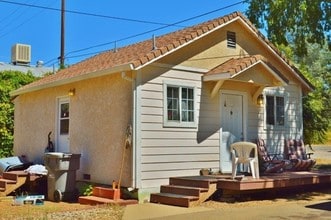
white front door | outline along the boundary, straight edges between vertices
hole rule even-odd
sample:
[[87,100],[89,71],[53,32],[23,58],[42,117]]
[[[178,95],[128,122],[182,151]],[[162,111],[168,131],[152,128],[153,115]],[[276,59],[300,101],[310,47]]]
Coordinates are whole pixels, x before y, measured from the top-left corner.
[[69,98],[60,98],[58,102],[58,110],[57,125],[58,123],[57,130],[57,139],[56,144],[57,148],[56,148],[58,152],[70,152],[69,145]]
[[244,130],[243,121],[244,117],[243,112],[243,104],[244,98],[242,94],[236,94],[221,92],[221,130],[220,163],[220,169],[222,173],[228,173],[232,171],[231,154],[230,149],[230,145],[235,142],[242,140],[244,140]]

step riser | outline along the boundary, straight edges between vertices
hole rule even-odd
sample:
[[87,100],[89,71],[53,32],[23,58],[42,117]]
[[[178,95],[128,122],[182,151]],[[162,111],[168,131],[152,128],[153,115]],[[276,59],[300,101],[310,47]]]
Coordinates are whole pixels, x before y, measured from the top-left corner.
[[190,202],[189,199],[183,198],[176,198],[160,196],[156,194],[151,194],[150,201],[150,202],[155,203],[157,203],[169,205],[173,205],[183,207],[188,207],[190,206]]
[[11,173],[7,172],[4,172],[3,175],[3,177],[1,178],[15,181],[17,181],[18,177],[18,175],[16,174]]
[[8,182],[2,181],[0,178],[0,188],[6,189],[7,183]]
[[138,201],[136,200],[121,200],[123,199],[115,200],[107,199],[99,197],[91,196],[83,196],[79,197],[78,201],[80,204],[89,205],[93,205],[110,204],[114,204],[122,206],[130,205],[134,204],[138,204]]
[[160,192],[163,193],[170,193],[182,195],[196,196],[200,196],[200,191],[199,189],[179,188],[181,187],[176,188],[175,186],[161,186]]
[[86,205],[100,205],[105,203],[93,200],[81,198],[79,198],[79,204]]
[[92,192],[93,196],[115,200],[121,199],[120,198],[120,189],[116,189],[101,187],[93,187],[93,191]]
[[208,181],[195,180],[191,180],[175,178],[170,178],[169,180],[169,184],[172,185],[188,186],[191,187],[205,188],[209,188],[209,184],[210,185]]

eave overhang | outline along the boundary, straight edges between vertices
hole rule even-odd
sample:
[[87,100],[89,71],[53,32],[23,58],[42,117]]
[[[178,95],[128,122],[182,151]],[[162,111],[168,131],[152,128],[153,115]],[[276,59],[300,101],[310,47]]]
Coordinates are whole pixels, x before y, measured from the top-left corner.
[[49,82],[50,83],[40,83],[38,86],[38,81],[35,82],[30,84],[26,87],[24,86],[18,89],[11,92],[10,95],[13,98],[20,95],[25,93],[37,91],[43,89],[51,88],[57,86],[65,85],[71,83],[77,82],[79,81],[93,78],[112,74],[122,72],[130,71],[134,70],[132,64],[123,64],[125,65],[121,65],[102,70],[76,76],[72,77]]

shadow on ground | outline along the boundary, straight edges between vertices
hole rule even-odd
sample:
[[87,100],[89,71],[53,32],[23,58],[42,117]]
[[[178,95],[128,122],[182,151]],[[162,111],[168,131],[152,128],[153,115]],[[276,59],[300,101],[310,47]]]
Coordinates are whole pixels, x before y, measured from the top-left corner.
[[327,202],[324,202],[316,204],[306,206],[306,208],[318,209],[320,210],[331,211],[331,201]]

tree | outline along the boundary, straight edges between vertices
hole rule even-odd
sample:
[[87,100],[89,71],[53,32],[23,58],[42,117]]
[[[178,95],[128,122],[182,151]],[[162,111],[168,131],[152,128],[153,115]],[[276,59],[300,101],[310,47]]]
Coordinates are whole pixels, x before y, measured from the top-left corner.
[[304,130],[303,132],[305,143],[310,146],[314,143],[324,143],[326,139],[326,133],[330,127],[331,121],[331,52],[326,45],[322,48],[317,44],[311,44],[307,43],[307,55],[303,57],[294,56],[292,45],[290,46],[279,45],[278,49],[285,53],[295,64],[310,82],[314,85],[315,89],[311,92],[303,97],[303,122]]
[[294,61],[296,65],[315,87],[314,91],[303,97],[303,110],[304,136],[305,142],[311,146],[312,143],[322,143],[326,138],[326,131],[330,128],[331,118],[331,55],[330,51],[331,47],[331,2],[327,0],[246,0],[250,5],[246,13],[251,22],[259,28],[264,28],[267,33],[269,39],[289,58]]
[[310,79],[315,85],[315,90],[303,98],[303,110],[304,132],[305,142],[310,145],[313,143],[323,143],[326,139],[326,133],[330,127],[331,119],[331,52],[326,46],[321,49],[318,45],[314,44],[307,44],[307,56],[300,59],[301,63],[300,70],[307,76],[311,76]]
[[16,89],[37,79],[30,73],[25,74],[17,71],[5,71],[0,73],[0,157],[7,157],[12,155],[13,151],[13,141],[14,119],[14,107],[10,97],[9,92]]
[[274,44],[278,45],[282,44],[286,46],[290,44],[294,45],[294,53],[301,57],[307,54],[307,43],[316,43],[323,46],[327,40],[330,50],[331,48],[331,2],[328,0],[245,0],[249,5],[248,10],[246,13],[248,19],[258,27],[266,30],[268,37]]

